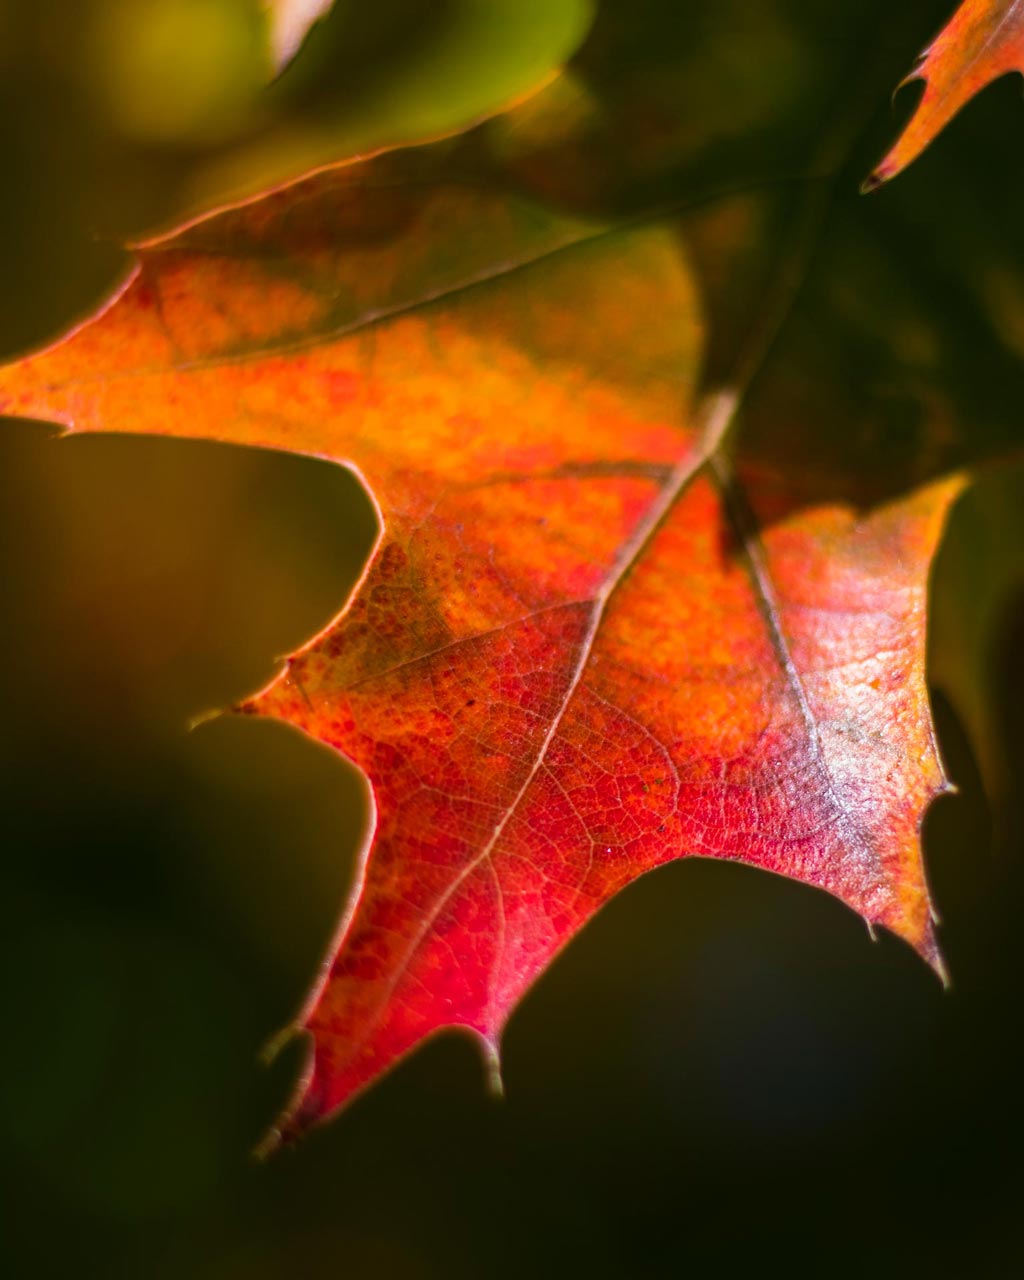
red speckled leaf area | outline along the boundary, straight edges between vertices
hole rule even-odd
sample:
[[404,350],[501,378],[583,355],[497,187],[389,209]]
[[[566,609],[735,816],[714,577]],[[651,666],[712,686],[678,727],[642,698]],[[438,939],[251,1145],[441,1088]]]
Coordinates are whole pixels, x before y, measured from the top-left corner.
[[315,1040],[313,1065],[291,1122],[296,1130],[332,1112],[427,1036],[451,1026],[476,1032],[495,1062],[502,1030],[522,994],[601,906],[643,872],[688,855],[738,860],[822,887],[937,962],[919,846],[921,814],[944,782],[933,744],[924,683],[925,577],[955,484],[943,483],[866,511],[789,497],[784,476],[745,474],[731,431],[735,395],[698,392],[705,338],[703,312],[681,225],[668,218],[619,229],[552,213],[516,196],[451,177],[417,178],[414,158],[336,170],[143,247],[134,277],[102,314],[47,351],[0,371],[0,408],[90,429],[200,436],[315,454],[357,467],[380,506],[384,534],[349,608],[244,709],[291,722],[363,768],[375,796],[375,830],[337,948],[302,1018]]
[[1013,71],[1024,73],[1024,2],[1020,0],[966,0],[936,39],[921,55],[915,67],[903,84],[922,79],[925,83],[923,96],[905,131],[865,184],[870,189],[896,176],[926,148],[970,99],[999,77]]

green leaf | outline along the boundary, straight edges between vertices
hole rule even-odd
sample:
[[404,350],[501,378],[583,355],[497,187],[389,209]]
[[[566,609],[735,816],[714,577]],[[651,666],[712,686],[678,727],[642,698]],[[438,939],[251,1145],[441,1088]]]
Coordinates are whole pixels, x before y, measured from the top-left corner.
[[570,55],[585,34],[592,15],[592,0],[451,0],[443,6],[431,0],[380,0],[371,6],[343,0],[310,33],[301,52],[267,94],[262,122],[237,145],[198,164],[185,186],[185,205],[189,211],[246,196],[348,157],[443,136],[484,118],[540,86]]

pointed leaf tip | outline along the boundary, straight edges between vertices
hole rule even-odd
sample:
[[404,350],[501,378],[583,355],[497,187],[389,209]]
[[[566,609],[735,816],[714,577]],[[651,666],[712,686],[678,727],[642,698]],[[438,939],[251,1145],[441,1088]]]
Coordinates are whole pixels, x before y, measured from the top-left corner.
[[1024,0],[966,0],[932,44],[920,54],[911,71],[899,87],[922,79],[925,83],[924,94],[899,139],[861,188],[868,192],[897,175],[919,156],[970,99],[998,77],[1013,71],[1024,72]]

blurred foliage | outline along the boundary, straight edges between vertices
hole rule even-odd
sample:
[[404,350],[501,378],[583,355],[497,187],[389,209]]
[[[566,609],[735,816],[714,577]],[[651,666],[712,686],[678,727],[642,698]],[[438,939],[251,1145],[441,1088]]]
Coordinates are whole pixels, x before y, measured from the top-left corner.
[[982,469],[959,503],[954,524],[933,574],[931,678],[942,687],[971,737],[987,792],[996,812],[999,844],[1006,844],[1023,837],[1014,790],[1017,783],[1016,751],[1007,751],[1002,685],[1006,675],[1000,650],[1019,602],[1024,599],[1024,465],[1018,459],[1011,464]]
[[86,92],[113,130],[130,139],[153,143],[182,144],[227,139],[240,130],[270,72],[267,38],[259,8],[251,2],[211,3],[206,0],[101,0],[83,20],[83,47],[68,72],[81,77]]
[[[374,509],[352,476],[322,462],[194,443],[100,437],[61,439],[41,425],[6,423],[0,439],[0,549],[6,618],[0,678],[7,728],[3,744],[2,977],[7,1038],[0,1074],[5,1273],[257,1280],[286,1277],[744,1274],[776,1263],[795,1275],[1004,1277],[1020,1270],[1021,1044],[1015,1021],[1024,899],[1019,821],[1024,738],[1019,471],[989,476],[959,510],[936,571],[940,605],[932,646],[951,702],[939,701],[939,734],[960,794],[934,808],[925,839],[954,988],[944,995],[912,954],[887,937],[870,946],[859,921],[825,895],[735,866],[692,861],[651,875],[611,905],[547,976],[514,1019],[505,1042],[506,1101],[486,1098],[474,1049],[457,1037],[435,1041],[309,1142],[258,1166],[247,1157],[291,1085],[295,1054],[264,1066],[259,1053],[300,1002],[333,931],[368,815],[362,783],[340,759],[277,724],[226,717],[183,728],[266,682],[279,656],[316,631],[342,606],[376,534]],[[338,5],[269,95],[262,19],[253,4],[87,3],[27,2],[0,10],[0,148],[6,172],[0,219],[0,344],[18,351],[53,333],[96,299],[122,265],[118,237],[164,220],[251,128],[251,111],[337,112],[345,126],[388,96],[374,76],[391,39],[415,62],[430,49],[429,27],[457,5]],[[894,84],[949,8],[917,0],[890,27],[865,8],[859,44],[823,0],[731,7],[730,40],[712,39],[703,5],[636,0],[624,31],[608,2],[564,85],[568,116],[609,119],[608,102],[629,102],[627,132],[593,141],[595,157],[616,146],[621,189],[600,188],[601,164],[561,170],[562,192],[621,203],[659,198],[666,150],[681,158],[673,173],[712,191],[738,150],[779,166],[778,103],[813,136],[829,84],[796,29]],[[875,198],[905,212],[907,244],[927,244],[937,315],[966,306],[944,265],[966,254],[973,294],[1005,344],[1020,330],[1016,277],[976,211],[1013,220],[1007,164],[1023,136],[1016,85],[989,89],[904,182],[945,193],[922,228],[900,186]],[[482,54],[461,52],[476,85],[465,94],[443,57],[420,82],[426,97],[451,78],[455,116],[493,84],[492,106],[511,90]],[[863,149],[869,164],[894,128],[883,92]],[[1000,852],[978,769],[999,761]],[[157,11],[184,15],[170,36],[124,34]],[[945,182],[950,150],[974,157],[970,191]],[[963,359],[988,361],[977,327],[963,327]],[[992,367],[992,401],[1016,405],[999,368]],[[716,148],[687,150],[695,114]],[[640,76],[629,43],[661,52]],[[340,74],[345,51],[358,51],[359,76]]]
[[[310,168],[360,153],[435,137],[484,117],[545,81],[571,52],[587,30],[592,0],[377,0],[372,6],[337,0],[293,59],[273,82],[270,34],[263,0],[19,0],[0,15],[0,150],[5,158],[8,190],[18,196],[2,203],[0,239],[22,246],[8,265],[4,291],[21,299],[15,319],[6,313],[0,334],[2,354],[41,341],[62,329],[69,318],[95,306],[127,264],[122,244],[189,215],[297,176]],[[34,253],[46,261],[46,270],[32,270]]]

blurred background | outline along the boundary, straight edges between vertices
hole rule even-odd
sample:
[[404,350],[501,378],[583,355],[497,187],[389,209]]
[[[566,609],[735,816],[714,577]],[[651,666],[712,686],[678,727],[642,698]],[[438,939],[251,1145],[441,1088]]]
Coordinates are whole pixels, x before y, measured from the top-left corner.
[[[935,580],[970,580],[974,554],[1007,559],[978,636],[962,620],[964,593],[941,604],[934,641],[945,664],[984,658],[980,683],[992,696],[983,753],[940,694],[935,703],[943,751],[960,793],[936,804],[926,823],[927,860],[953,985],[947,993],[911,951],[887,935],[872,943],[861,921],[822,893],[737,866],[689,861],[650,875],[614,901],[528,996],[506,1033],[504,1102],[488,1097],[474,1048],[456,1035],[433,1041],[311,1138],[261,1164],[249,1157],[292,1086],[294,1053],[267,1065],[261,1050],[301,1003],[337,919],[367,815],[362,781],[338,758],[280,724],[205,714],[233,704],[271,678],[279,658],[320,628],[343,604],[377,532],[372,506],[354,478],[328,463],[199,443],[95,436],[60,440],[45,423],[5,422],[0,437],[2,808],[0,969],[5,1033],[0,1065],[1,1264],[6,1275],[219,1278],[742,1275],[775,1267],[795,1275],[1007,1277],[1022,1275],[1020,945],[1024,909],[1019,798],[1024,794],[1024,579],[1018,547],[985,530],[992,494],[958,513]],[[462,85],[448,105],[408,69],[422,56],[484,64],[452,17],[460,7],[381,0],[372,16],[342,4],[274,85],[263,7],[236,0],[2,0],[0,21],[0,355],[27,350],[87,311],[124,268],[123,241],[255,182],[278,180],[328,147],[424,136],[469,120],[532,83],[585,33],[585,6],[507,9],[528,36],[517,58],[492,9],[507,69]],[[1003,83],[982,95],[950,144],[976,149],[997,136],[1013,164],[1024,151],[1019,85]],[[904,70],[950,6],[920,3],[884,55]],[[1000,761],[1002,808],[988,802],[979,778],[981,753]],[[1024,474],[989,481],[1012,523]],[[875,153],[897,120],[881,99]],[[739,93],[746,67],[739,53],[726,89]]]

